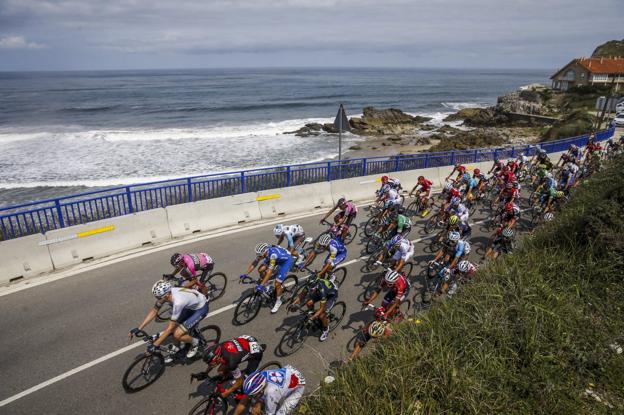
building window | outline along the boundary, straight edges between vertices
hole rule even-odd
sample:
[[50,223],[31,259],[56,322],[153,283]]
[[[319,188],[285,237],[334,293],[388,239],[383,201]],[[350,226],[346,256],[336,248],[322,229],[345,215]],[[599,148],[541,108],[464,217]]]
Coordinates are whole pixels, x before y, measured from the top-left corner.
[[566,72],[564,77],[568,79],[574,79],[576,75],[574,70],[571,69]]

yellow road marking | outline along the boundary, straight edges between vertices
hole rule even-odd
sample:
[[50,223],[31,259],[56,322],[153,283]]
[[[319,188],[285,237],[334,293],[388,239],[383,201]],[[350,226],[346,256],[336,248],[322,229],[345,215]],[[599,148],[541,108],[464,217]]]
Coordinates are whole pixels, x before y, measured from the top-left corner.
[[106,232],[113,231],[115,228],[115,226],[111,225],[112,226],[108,226],[95,229],[78,233],[76,235],[78,238],[85,237],[89,236]]
[[281,195],[279,194],[273,194],[269,195],[259,196],[256,198],[256,201],[262,201],[266,200],[277,199],[281,198]]

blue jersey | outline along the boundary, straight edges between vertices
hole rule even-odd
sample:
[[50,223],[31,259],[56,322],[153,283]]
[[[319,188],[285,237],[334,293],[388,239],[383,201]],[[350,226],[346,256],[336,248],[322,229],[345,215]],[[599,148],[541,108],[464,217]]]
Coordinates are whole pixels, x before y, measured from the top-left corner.
[[292,259],[292,255],[284,248],[280,246],[271,246],[268,251],[268,255],[267,255],[270,265],[278,264],[282,264]]
[[461,240],[456,244],[455,250],[454,257],[458,258],[469,253],[470,251],[470,246],[468,242]]
[[343,242],[338,238],[334,238],[330,241],[329,248],[330,253],[334,256],[342,254],[346,255],[347,251],[347,250]]

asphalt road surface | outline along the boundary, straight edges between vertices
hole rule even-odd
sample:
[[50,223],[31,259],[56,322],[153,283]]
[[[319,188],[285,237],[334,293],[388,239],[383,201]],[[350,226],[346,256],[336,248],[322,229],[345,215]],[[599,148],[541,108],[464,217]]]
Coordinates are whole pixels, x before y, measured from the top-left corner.
[[[169,258],[175,252],[206,252],[216,260],[215,271],[223,271],[228,277],[228,285],[225,295],[210,305],[211,314],[203,323],[221,326],[223,340],[242,334],[252,335],[268,345],[265,360],[279,360],[297,367],[306,377],[308,392],[313,390],[327,373],[330,363],[344,359],[348,356],[347,345],[361,326],[372,319],[372,311],[362,311],[360,303],[364,286],[374,275],[362,273],[363,260],[356,260],[362,256],[361,230],[368,213],[361,207],[356,223],[362,223],[358,237],[348,248],[347,277],[339,292],[339,299],[347,303],[345,317],[326,342],[321,343],[317,337],[308,338],[304,347],[292,356],[277,359],[274,351],[285,330],[297,321],[297,314],[288,314],[284,306],[276,315],[271,315],[268,308],[263,308],[253,321],[243,326],[233,326],[234,309],[233,305],[250,286],[238,285],[238,277],[253,258],[253,247],[259,241],[273,241],[272,224],[208,239],[114,263],[71,277],[58,280],[4,296],[0,300],[0,329],[3,333],[0,348],[0,364],[2,379],[0,386],[0,413],[5,414],[184,414],[207,393],[204,387],[198,388],[198,382],[190,383],[189,374],[205,369],[202,361],[168,367],[162,377],[147,389],[134,394],[125,393],[121,384],[122,375],[134,358],[145,350],[145,346],[128,347],[128,331],[139,324],[155,302],[150,292],[152,284],[164,273],[170,272]],[[471,261],[476,262],[481,256],[489,233],[482,223],[473,226]],[[426,249],[428,240],[415,243],[415,272],[420,272],[433,254]],[[315,236],[326,228],[319,223],[320,214],[295,221],[303,226],[307,234]],[[410,235],[412,241],[424,237],[424,220],[417,219]],[[472,223],[483,221],[490,211],[480,208],[471,219]],[[40,389],[7,403],[6,400],[39,384]],[[145,330],[152,332],[162,329],[165,323],[153,323]],[[312,267],[319,269],[325,256],[318,257]],[[411,289],[410,300],[418,289],[417,285]],[[62,380],[50,381],[60,375]]]

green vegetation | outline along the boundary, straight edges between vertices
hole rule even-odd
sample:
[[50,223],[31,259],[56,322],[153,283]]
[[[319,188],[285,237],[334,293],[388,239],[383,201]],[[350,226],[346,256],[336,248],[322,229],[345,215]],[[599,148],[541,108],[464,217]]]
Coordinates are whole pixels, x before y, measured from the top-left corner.
[[624,163],[624,157],[620,157],[607,169],[599,173],[578,189],[556,219],[526,239],[516,252],[479,270],[477,281],[465,285],[453,299],[436,305],[418,321],[405,323],[397,327],[394,335],[377,346],[366,356],[340,370],[332,384],[323,387],[303,403],[302,412],[309,414],[454,414],[472,413],[493,414],[593,414],[624,413],[624,354],[618,354],[609,346],[617,342],[624,347],[624,285],[621,277],[624,264],[624,218],[620,212],[624,201],[624,182],[617,164]]
[[624,39],[620,41],[616,40],[612,40],[605,43],[597,47],[592,54],[592,57],[624,57]]
[[548,141],[571,137],[579,136],[591,131],[592,131],[594,122],[594,116],[590,115],[586,110],[578,109],[564,115],[542,134],[542,141]]

